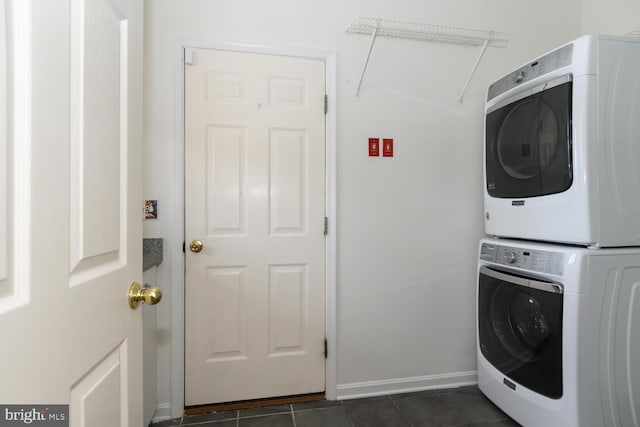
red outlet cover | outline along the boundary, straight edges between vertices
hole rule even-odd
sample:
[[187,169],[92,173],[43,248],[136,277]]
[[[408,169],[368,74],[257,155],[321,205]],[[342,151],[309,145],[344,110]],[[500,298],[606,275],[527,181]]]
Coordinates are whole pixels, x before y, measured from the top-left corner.
[[386,157],[393,157],[393,139],[383,139],[383,156]]
[[370,138],[368,139],[369,145],[369,156],[379,156],[380,150],[379,138]]

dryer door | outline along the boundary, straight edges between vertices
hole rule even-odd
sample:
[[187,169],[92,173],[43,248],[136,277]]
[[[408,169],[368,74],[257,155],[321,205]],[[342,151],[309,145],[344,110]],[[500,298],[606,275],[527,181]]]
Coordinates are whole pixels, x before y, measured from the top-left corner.
[[569,75],[558,81],[547,83],[527,93],[528,96],[511,98],[487,112],[485,124],[486,174],[486,186],[488,194],[492,197],[503,198],[525,198],[559,193],[567,190],[572,185],[572,151],[571,124],[572,82]]
[[482,354],[493,366],[515,382],[547,397],[557,399],[562,396],[562,321],[563,295],[561,285],[482,266],[479,273],[478,308],[479,347]]

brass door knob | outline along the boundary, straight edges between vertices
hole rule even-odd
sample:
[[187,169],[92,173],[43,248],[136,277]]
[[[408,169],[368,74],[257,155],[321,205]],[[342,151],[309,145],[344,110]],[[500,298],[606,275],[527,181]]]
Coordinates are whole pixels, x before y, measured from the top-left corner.
[[130,288],[128,297],[129,301],[129,305],[131,309],[135,309],[142,303],[149,305],[154,305],[158,303],[162,298],[162,291],[158,287],[146,286],[143,288],[138,282],[133,282]]
[[192,252],[197,253],[201,252],[203,248],[203,242],[199,240],[192,240],[189,247]]

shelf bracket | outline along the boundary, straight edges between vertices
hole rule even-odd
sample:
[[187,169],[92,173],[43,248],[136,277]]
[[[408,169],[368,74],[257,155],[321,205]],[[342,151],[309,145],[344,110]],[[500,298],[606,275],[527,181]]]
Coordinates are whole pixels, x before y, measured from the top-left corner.
[[380,20],[378,20],[376,25],[372,32],[372,35],[370,41],[369,47],[365,58],[361,75],[359,82],[357,87],[356,96],[359,96],[361,87],[370,57],[376,38]]
[[462,103],[467,90],[472,79],[475,74],[483,56],[493,37],[493,32],[491,32],[489,36],[483,44],[477,59],[469,76],[464,86],[459,99],[459,103]]

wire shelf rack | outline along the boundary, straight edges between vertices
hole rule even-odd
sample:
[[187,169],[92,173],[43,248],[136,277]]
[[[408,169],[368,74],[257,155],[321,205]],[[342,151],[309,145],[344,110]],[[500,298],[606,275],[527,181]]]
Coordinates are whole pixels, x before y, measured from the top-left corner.
[[482,46],[486,40],[490,40],[488,46],[493,47],[507,48],[509,40],[507,33],[464,28],[410,22],[364,17],[359,17],[352,23],[350,27],[346,30],[347,34],[371,34],[375,31],[378,36],[394,37],[408,39],[413,39],[444,43],[449,43],[473,46]]
[[636,38],[640,39],[640,27],[626,34],[624,37],[632,38]]
[[460,95],[459,102],[462,102],[470,82],[478,67],[487,47],[507,48],[509,40],[507,33],[455,27],[391,20],[378,18],[358,17],[345,32],[349,34],[361,34],[372,35],[359,82],[357,87],[356,96],[359,96],[361,87],[374,43],[378,36],[429,41],[440,43],[447,43],[468,46],[482,46],[479,55]]

